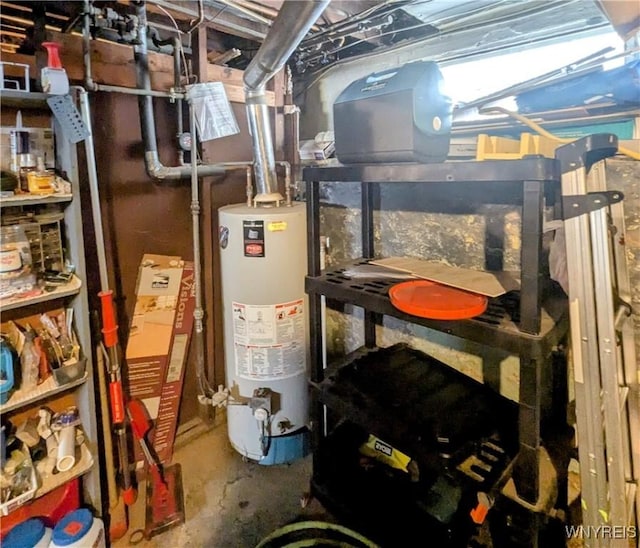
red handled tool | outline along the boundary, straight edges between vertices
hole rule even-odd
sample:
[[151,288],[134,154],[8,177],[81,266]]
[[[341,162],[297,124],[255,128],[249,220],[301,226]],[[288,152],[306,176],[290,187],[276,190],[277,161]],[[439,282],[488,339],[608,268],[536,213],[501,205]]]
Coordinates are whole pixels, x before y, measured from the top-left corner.
[[113,301],[113,293],[110,289],[98,294],[101,300],[102,318],[102,329],[104,344],[108,353],[109,391],[113,429],[118,441],[118,449],[123,487],[123,500],[128,506],[135,502],[137,495],[131,481],[131,471],[129,465],[126,429],[126,418],[123,391],[121,379],[121,369],[118,342],[118,326],[116,322]]
[[127,409],[132,430],[141,447],[148,465],[148,469],[151,477],[147,479],[145,537],[148,539],[172,527],[183,523],[185,519],[181,472],[181,466],[177,463],[164,467],[151,447],[146,437],[151,429],[151,423],[145,405],[139,400],[133,399],[127,402]]

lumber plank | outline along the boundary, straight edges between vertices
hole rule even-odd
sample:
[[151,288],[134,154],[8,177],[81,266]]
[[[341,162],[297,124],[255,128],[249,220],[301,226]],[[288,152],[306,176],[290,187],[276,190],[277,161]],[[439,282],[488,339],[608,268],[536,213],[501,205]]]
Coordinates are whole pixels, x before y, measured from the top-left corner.
[[490,272],[467,269],[452,266],[442,263],[406,257],[390,257],[382,259],[368,261],[372,264],[382,266],[421,278],[491,297],[496,297],[519,287],[519,281],[507,272]]
[[[136,81],[132,47],[101,40],[91,40],[92,77],[97,84],[136,88]],[[60,58],[70,80],[80,83],[84,81],[83,47],[81,35],[65,34],[53,31],[47,31],[48,39],[61,43]],[[207,81],[220,81],[224,85],[229,101],[237,103],[245,103],[245,97],[242,79],[244,71],[216,65],[208,64],[206,72]],[[173,59],[170,55],[149,52],[149,62],[152,90],[169,91],[174,82],[173,67]],[[2,53],[2,61],[29,65],[31,77],[39,78],[36,68],[35,56],[18,54]],[[4,72],[11,77],[24,74],[20,68],[7,65]],[[275,94],[272,90],[266,92],[268,106],[276,106]]]

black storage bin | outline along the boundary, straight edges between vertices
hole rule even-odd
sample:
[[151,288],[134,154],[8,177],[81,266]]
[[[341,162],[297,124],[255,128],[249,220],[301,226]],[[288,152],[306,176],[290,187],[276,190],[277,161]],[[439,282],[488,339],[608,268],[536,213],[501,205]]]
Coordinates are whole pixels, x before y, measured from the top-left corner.
[[334,125],[336,157],[343,163],[408,162],[436,163],[444,161],[448,155],[452,114],[451,100],[442,91],[443,79],[437,63],[428,61],[417,61],[390,70],[374,73],[351,84],[343,91],[334,103]]

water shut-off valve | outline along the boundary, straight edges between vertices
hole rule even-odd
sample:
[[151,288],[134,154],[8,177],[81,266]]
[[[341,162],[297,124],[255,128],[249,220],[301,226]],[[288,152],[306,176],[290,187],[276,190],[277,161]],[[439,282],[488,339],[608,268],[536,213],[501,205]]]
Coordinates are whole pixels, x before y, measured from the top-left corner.
[[228,403],[230,393],[229,389],[224,387],[223,385],[219,385],[216,392],[211,395],[211,397],[207,397],[203,394],[198,395],[198,400],[200,404],[205,405],[210,405],[216,408],[220,408],[225,407]]

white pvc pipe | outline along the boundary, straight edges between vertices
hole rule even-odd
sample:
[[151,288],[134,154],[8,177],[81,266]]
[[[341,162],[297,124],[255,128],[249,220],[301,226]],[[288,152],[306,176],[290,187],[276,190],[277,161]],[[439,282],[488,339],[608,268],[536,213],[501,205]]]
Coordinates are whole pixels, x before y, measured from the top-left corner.
[[59,431],[58,438],[58,447],[56,468],[61,472],[65,472],[74,467],[76,461],[75,456],[75,426],[66,426]]

